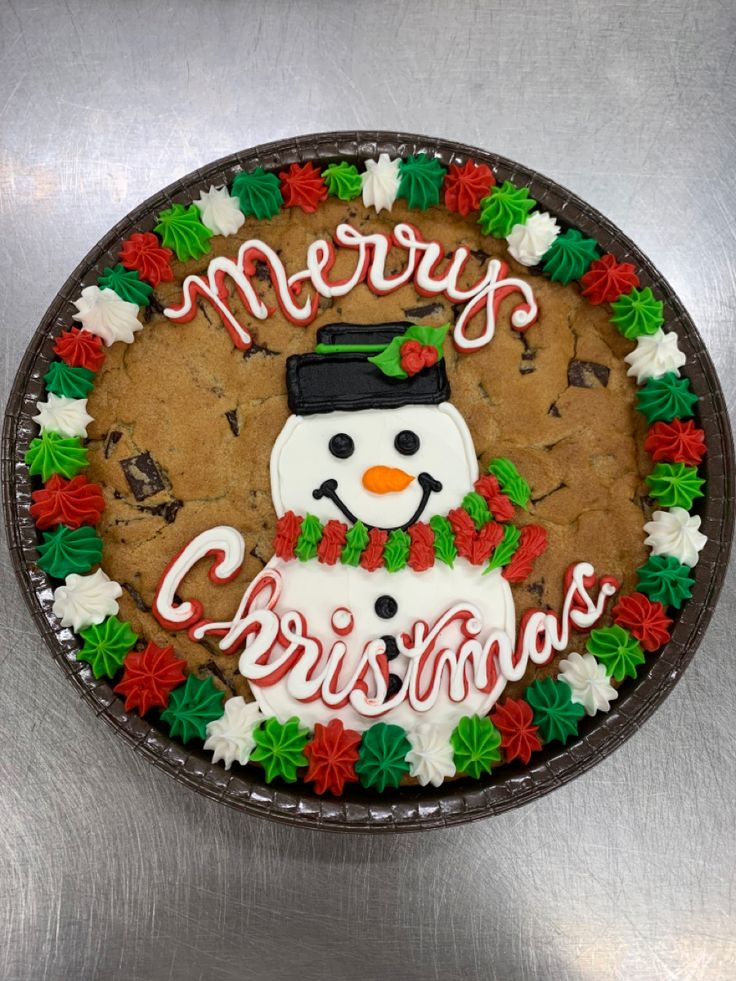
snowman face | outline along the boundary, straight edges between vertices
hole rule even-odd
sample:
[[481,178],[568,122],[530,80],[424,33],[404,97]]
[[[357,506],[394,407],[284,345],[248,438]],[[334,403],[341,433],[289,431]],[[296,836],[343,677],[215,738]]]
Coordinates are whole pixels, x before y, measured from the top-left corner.
[[372,409],[290,417],[275,443],[271,457],[271,484],[274,506],[279,516],[289,510],[302,515],[309,512],[323,521],[335,519],[352,524],[358,519],[368,526],[388,529],[403,527],[457,507],[478,476],[477,460],[468,427],[453,405],[447,402],[433,406],[410,405],[394,409]]

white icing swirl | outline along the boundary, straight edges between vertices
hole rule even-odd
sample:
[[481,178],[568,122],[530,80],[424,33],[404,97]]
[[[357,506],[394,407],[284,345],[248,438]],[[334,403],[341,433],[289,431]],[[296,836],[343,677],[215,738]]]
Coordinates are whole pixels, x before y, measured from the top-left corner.
[[100,337],[107,346],[119,341],[130,343],[134,341],[134,333],[143,327],[137,318],[138,306],[119,297],[115,291],[109,288],[101,289],[97,286],[88,286],[83,289],[80,298],[73,302],[78,311],[72,318],[81,323],[84,329]]
[[679,376],[679,370],[686,362],[686,355],[679,350],[677,336],[675,332],[665,333],[660,327],[653,335],[644,335],[637,337],[637,347],[623,359],[630,365],[627,375],[636,377],[637,383],[641,384],[650,378],[657,378],[667,373],[672,372]]
[[672,507],[669,511],[660,510],[653,513],[652,520],[644,525],[644,530],[648,536],[645,541],[645,545],[650,546],[654,555],[667,555],[676,558],[680,563],[693,567],[698,563],[699,553],[707,542],[707,537],[698,530],[702,519],[680,507]]
[[93,417],[87,412],[87,399],[75,399],[56,395],[49,392],[46,402],[39,401],[36,406],[37,412],[33,419],[39,426],[42,432],[55,432],[65,437],[78,437],[87,438],[87,426],[93,421]]
[[515,224],[507,237],[509,254],[518,262],[525,266],[530,267],[539,263],[559,233],[560,229],[555,219],[548,213],[532,212],[524,224]]
[[246,703],[242,696],[231,697],[225,704],[223,716],[207,724],[207,738],[203,749],[213,751],[213,764],[223,760],[226,769],[230,769],[234,760],[243,766],[247,763],[255,746],[254,731],[265,718],[255,702]]
[[363,204],[367,207],[373,206],[378,214],[382,209],[391,210],[398,193],[400,182],[400,163],[399,159],[391,160],[388,154],[382,152],[377,160],[365,160],[366,171],[361,175]]
[[608,712],[611,702],[618,697],[618,692],[610,683],[605,667],[590,653],[582,654],[572,651],[559,664],[559,678],[565,681],[571,689],[571,701],[576,704],[582,704],[589,717],[599,712]]
[[89,626],[99,624],[108,616],[117,614],[119,607],[116,600],[122,593],[122,587],[115,581],[110,579],[101,568],[92,574],[83,576],[76,574],[71,574],[66,577],[65,584],[54,591],[53,614],[59,618],[63,627],[71,627],[76,633]]
[[406,734],[412,748],[406,753],[406,760],[410,765],[410,775],[416,778],[421,785],[431,784],[436,787],[440,786],[446,778],[454,776],[456,771],[453,748],[449,739],[449,733],[446,726],[439,726],[424,721]]
[[208,191],[200,192],[199,200],[194,202],[200,212],[202,223],[215,234],[227,236],[236,233],[244,223],[245,217],[239,205],[238,199],[230,195],[226,187],[216,187],[212,184]]

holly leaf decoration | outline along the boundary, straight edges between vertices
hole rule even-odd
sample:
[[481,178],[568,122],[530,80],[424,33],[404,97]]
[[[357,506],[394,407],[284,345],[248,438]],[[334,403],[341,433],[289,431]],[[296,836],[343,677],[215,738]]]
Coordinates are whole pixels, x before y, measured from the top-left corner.
[[205,741],[207,724],[222,716],[224,692],[216,688],[211,677],[201,680],[190,674],[185,684],[176,689],[171,693],[168,706],[161,714],[161,719],[169,725],[171,737],[180,739],[185,744],[195,737]]
[[457,549],[455,545],[454,533],[450,522],[447,518],[440,515],[431,516],[429,523],[434,533],[434,547],[437,558],[449,566],[452,567],[457,554]]
[[376,365],[386,376],[404,379],[408,377],[407,372],[401,367],[401,348],[406,341],[414,340],[422,345],[435,347],[437,354],[437,361],[443,360],[443,342],[450,328],[450,323],[438,327],[422,325],[412,325],[403,334],[393,338],[384,350],[367,360]]
[[518,546],[521,535],[520,529],[516,526],[511,524],[506,524],[504,527],[504,533],[501,541],[494,551],[490,561],[483,574],[491,571],[496,568],[502,567],[508,564],[511,560]]
[[473,521],[478,531],[492,519],[487,502],[479,493],[474,491],[465,495],[462,502],[462,506],[467,512]]
[[506,458],[496,458],[489,463],[488,472],[494,475],[498,481],[502,491],[514,504],[525,509],[528,507],[531,491],[529,484],[525,481],[512,461]]
[[367,546],[369,542],[369,534],[364,524],[359,519],[353,526],[348,529],[346,536],[346,540],[341,553],[341,562],[346,565],[357,567],[360,563],[361,555],[363,551]]
[[392,530],[388,536],[384,551],[384,564],[388,572],[394,572],[404,568],[408,560],[411,541],[409,534],[401,529],[397,528]]
[[307,514],[302,522],[301,529],[294,551],[297,558],[301,561],[308,561],[316,557],[319,543],[322,537],[323,531],[323,525],[315,515]]

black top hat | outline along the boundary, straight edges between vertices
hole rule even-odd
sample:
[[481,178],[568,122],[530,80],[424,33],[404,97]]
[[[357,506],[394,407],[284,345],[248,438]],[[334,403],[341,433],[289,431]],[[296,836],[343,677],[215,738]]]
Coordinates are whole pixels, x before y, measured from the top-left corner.
[[[396,408],[408,404],[438,404],[450,398],[450,388],[440,348],[447,329],[420,327],[407,323],[386,323],[375,325],[341,324],[325,325],[317,331],[317,346],[314,353],[289,356],[286,363],[288,403],[291,413],[300,415],[371,408]],[[439,353],[436,361],[412,374],[406,374],[398,367],[400,350],[403,342],[415,340],[414,333],[423,347],[434,346]],[[435,331],[437,340],[426,344],[426,337]],[[392,362],[395,370],[390,367],[386,362]],[[376,360],[385,362],[382,368]]]

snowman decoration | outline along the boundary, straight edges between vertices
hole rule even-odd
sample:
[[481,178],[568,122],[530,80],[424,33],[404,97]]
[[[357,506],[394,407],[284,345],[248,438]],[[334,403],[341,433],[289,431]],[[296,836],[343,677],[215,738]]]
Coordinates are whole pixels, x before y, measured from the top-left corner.
[[[249,587],[240,612],[240,623],[254,622],[240,632],[240,672],[246,677],[263,713],[283,722],[294,716],[310,727],[339,717],[346,727],[362,731],[378,721],[398,724],[408,730],[425,721],[450,728],[463,716],[488,713],[507,681],[498,667],[498,653],[514,648],[515,617],[511,590],[499,567],[489,571],[458,556],[451,564],[410,562],[394,572],[365,560],[372,542],[384,543],[392,532],[431,528],[430,519],[455,509],[478,479],[478,463],[467,424],[452,403],[441,346],[447,329],[395,324],[356,326],[339,324],[321,328],[315,352],[287,359],[287,387],[291,414],[273,447],[270,466],[272,497],[281,530],[292,528],[292,536]],[[336,537],[338,549],[318,560],[293,545],[308,520]],[[370,541],[361,560],[346,558],[344,551],[350,530]]]

